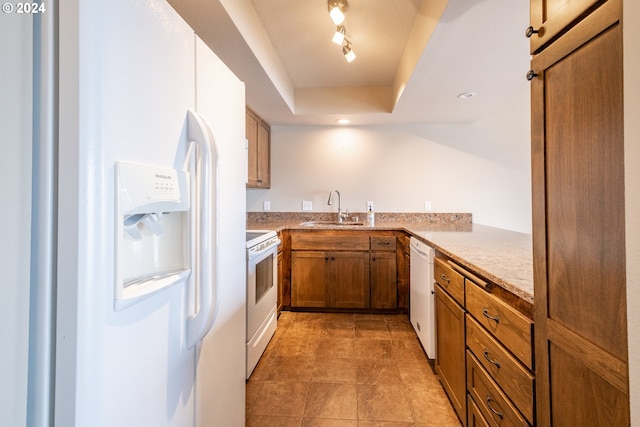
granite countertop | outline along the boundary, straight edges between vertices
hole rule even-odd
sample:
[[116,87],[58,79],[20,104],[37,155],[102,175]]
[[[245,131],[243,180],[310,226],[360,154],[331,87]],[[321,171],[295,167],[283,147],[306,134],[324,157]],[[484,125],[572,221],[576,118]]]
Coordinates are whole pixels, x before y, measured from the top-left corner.
[[[375,226],[363,225],[345,226],[325,225],[305,226],[300,223],[311,220],[293,214],[268,217],[249,216],[247,223],[247,230],[262,229],[280,231],[286,229],[301,229],[306,230],[315,229],[402,230],[420,239],[465,267],[475,272],[529,303],[533,304],[533,268],[531,235],[478,224],[471,223],[470,214],[444,214],[431,218],[427,221],[417,220],[409,214],[384,215],[376,214]],[[365,214],[359,218],[367,219]]]

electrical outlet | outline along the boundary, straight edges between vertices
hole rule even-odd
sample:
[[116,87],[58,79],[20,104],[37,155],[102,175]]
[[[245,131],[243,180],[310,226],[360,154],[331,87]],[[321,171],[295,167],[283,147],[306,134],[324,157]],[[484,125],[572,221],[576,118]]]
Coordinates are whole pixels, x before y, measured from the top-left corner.
[[425,201],[425,211],[431,211],[432,209],[431,201]]
[[263,201],[263,211],[270,211],[270,201]]
[[311,211],[312,209],[312,201],[303,201],[302,204],[302,210],[305,211]]
[[367,201],[367,211],[372,210],[373,212],[374,208],[374,204],[373,201]]

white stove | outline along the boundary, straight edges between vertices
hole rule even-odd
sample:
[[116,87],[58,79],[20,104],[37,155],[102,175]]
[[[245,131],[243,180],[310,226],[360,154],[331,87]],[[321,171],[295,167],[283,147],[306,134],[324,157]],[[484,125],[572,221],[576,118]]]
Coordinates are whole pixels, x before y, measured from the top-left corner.
[[275,231],[267,230],[251,230],[246,232],[247,260],[247,327],[246,331],[247,347],[247,358],[246,378],[248,379],[253,371],[275,331],[277,326],[277,257],[278,247],[281,242]]

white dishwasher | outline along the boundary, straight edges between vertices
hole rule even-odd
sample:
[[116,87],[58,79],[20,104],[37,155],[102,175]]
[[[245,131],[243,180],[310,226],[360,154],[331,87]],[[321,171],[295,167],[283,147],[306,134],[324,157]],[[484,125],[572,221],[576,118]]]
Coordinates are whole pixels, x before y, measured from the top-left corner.
[[435,301],[434,284],[434,249],[416,238],[410,237],[410,321],[417,334],[428,357],[431,359],[435,358],[435,320],[434,305]]

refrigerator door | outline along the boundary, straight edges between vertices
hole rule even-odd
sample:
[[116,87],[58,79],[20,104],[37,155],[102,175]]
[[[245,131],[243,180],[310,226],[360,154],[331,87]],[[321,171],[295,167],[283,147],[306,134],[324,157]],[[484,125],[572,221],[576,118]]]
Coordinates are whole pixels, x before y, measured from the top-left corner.
[[219,187],[218,236],[218,267],[216,273],[219,284],[217,294],[218,305],[215,323],[199,347],[197,362],[196,397],[196,425],[200,427],[223,426],[243,426],[245,422],[245,373],[246,277],[245,271],[246,253],[244,238],[246,230],[246,197],[245,176],[243,167],[246,154],[244,147],[245,129],[245,96],[244,85],[201,40],[196,40],[197,74],[197,111],[208,123],[215,139],[219,157],[219,182],[224,184]]
[[166,2],[151,0],[114,0],[106,2],[59,1],[60,31],[60,149],[58,283],[56,378],[56,426],[135,426],[178,427],[194,425],[196,352],[186,347],[187,286],[179,284],[157,293],[118,313],[113,308],[113,293],[115,254],[113,214],[115,210],[115,162],[121,160],[172,168],[176,157],[188,149],[186,111],[195,108],[195,51],[193,31]]
[[29,367],[29,309],[32,297],[29,284],[31,279],[30,265],[31,239],[32,234],[31,215],[35,210],[31,199],[32,185],[38,185],[32,179],[32,157],[31,121],[33,110],[30,104],[31,94],[33,32],[33,21],[14,14],[5,14],[0,25],[0,75],[12,84],[3,84],[0,90],[2,105],[0,115],[0,142],[2,146],[0,160],[0,179],[3,184],[3,202],[0,211],[2,242],[0,252],[3,274],[3,284],[0,288],[0,338],[2,345],[0,358],[0,425],[13,426],[27,425],[27,390]]

